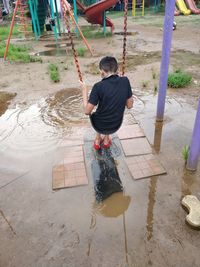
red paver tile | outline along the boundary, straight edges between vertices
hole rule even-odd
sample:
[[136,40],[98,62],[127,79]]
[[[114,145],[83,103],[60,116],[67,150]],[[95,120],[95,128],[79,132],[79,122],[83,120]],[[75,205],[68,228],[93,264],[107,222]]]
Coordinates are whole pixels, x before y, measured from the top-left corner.
[[88,183],[88,178],[87,178],[85,166],[83,162],[78,162],[76,163],[72,163],[64,164],[64,171],[58,171],[53,170],[53,189],[57,189],[61,188],[70,187],[89,184]]
[[[159,162],[156,157],[152,154],[149,154],[149,155],[126,157],[125,160],[129,169],[130,172],[134,179],[138,179],[150,177],[152,176],[166,173],[165,169],[163,167]],[[153,168],[152,165],[152,160],[153,162]],[[137,163],[137,159],[139,159],[138,161]]]
[[151,147],[146,138],[135,138],[131,139],[121,140],[121,142],[123,149],[125,155],[128,156],[132,156],[141,155],[145,154],[152,153],[152,151]]
[[138,124],[135,124],[131,125],[126,125],[121,127],[117,132],[117,134],[120,140],[124,139],[128,139],[133,138],[141,137],[145,136],[142,130],[139,126]]
[[64,164],[58,164],[60,165],[56,165],[53,167],[53,171],[64,171]]
[[64,171],[53,171],[53,179],[56,180],[60,180],[64,179]]
[[76,146],[72,147],[68,147],[66,150],[64,157],[64,164],[80,162],[83,162],[84,160],[83,150],[82,146]]

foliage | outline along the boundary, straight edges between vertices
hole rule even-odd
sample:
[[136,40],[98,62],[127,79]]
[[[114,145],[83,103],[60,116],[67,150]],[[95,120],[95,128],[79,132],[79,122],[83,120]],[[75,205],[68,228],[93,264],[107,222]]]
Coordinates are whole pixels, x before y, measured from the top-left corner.
[[57,66],[58,65],[53,64],[49,64],[48,68],[48,72],[52,81],[56,83],[60,81],[60,77],[59,70]]
[[[10,29],[10,26],[0,26],[0,41],[6,40],[8,37]],[[12,33],[12,38],[13,36],[18,37],[22,37],[23,35],[23,33],[18,31],[18,26],[14,26]]]
[[103,28],[99,28],[91,26],[87,26],[85,27],[81,27],[82,32],[85,38],[88,39],[97,39],[101,38],[110,37],[112,36],[112,32],[106,32],[105,36],[102,29]]
[[188,158],[189,154],[189,146],[187,145],[185,145],[182,151],[182,154],[183,158],[185,161],[186,162]]
[[77,47],[77,52],[78,56],[83,57],[85,56],[86,48],[84,47]]
[[185,87],[190,84],[191,80],[192,80],[192,76],[186,73],[179,69],[172,73],[169,73],[168,78],[168,86],[174,88],[181,88]]
[[[27,63],[30,62],[42,62],[41,58],[37,56],[33,56],[29,55],[29,50],[31,49],[27,46],[22,45],[22,46],[10,44],[9,47],[8,53],[6,58],[12,61]],[[2,42],[0,42],[0,58],[2,58],[4,57],[4,53],[6,48],[5,44]]]
[[145,88],[148,86],[148,81],[142,81],[142,87]]

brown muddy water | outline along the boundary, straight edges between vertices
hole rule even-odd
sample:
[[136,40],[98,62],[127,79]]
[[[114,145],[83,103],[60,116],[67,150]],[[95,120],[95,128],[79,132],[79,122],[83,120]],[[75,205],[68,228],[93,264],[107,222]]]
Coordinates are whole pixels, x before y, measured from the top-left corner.
[[120,177],[125,191],[117,193],[99,204],[95,200],[93,179],[89,176],[89,185],[52,192],[52,167],[62,160],[67,147],[63,145],[63,140],[74,139],[88,127],[88,119],[82,114],[82,100],[79,91],[73,88],[60,91],[46,99],[42,99],[36,103],[25,107],[19,105],[12,109],[8,109],[0,118],[0,147],[1,159],[0,166],[3,177],[0,184],[0,210],[1,234],[0,238],[1,266],[18,266],[22,267],[33,266],[67,267],[90,266],[98,267],[129,266],[166,266],[199,267],[200,257],[199,253],[200,239],[199,232],[189,228],[185,223],[186,212],[181,207],[180,200],[186,194],[190,193],[200,197],[199,190],[200,182],[199,169],[196,173],[186,172],[181,154],[182,149],[185,144],[189,144],[196,111],[182,99],[178,99],[168,96],[166,102],[166,114],[163,126],[155,124],[156,103],[157,99],[156,95],[135,91],[136,97],[134,108],[130,111],[140,124],[163,165],[167,171],[167,175],[150,178],[137,181],[133,181],[127,172]]

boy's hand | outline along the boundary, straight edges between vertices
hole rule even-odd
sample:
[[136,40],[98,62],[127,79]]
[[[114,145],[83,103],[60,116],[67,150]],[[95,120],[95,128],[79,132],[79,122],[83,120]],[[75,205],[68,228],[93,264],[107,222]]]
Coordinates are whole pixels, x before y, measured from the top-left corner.
[[87,87],[84,81],[81,81],[79,80],[80,85],[83,90],[87,90]]

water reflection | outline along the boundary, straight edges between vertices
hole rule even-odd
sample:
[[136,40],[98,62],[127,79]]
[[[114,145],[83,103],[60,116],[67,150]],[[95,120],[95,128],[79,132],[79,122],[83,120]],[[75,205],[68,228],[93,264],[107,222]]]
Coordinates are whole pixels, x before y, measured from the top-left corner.
[[109,197],[100,203],[94,202],[93,207],[93,212],[97,214],[101,215],[105,217],[117,217],[124,214],[127,209],[128,209],[131,199],[131,197],[124,194],[124,192],[119,192],[113,194]]
[[147,217],[147,222],[146,226],[147,230],[147,239],[148,241],[152,238],[153,234],[153,224],[154,222],[153,217],[153,213],[155,202],[156,191],[157,185],[157,177],[153,177],[155,178],[151,178],[150,182],[149,191],[148,200]]
[[94,182],[94,187],[96,199],[97,203],[104,200],[114,193],[123,191],[123,187],[114,161],[113,157],[105,157],[100,160],[93,160],[92,163],[92,174]]
[[159,153],[160,152],[161,144],[162,131],[163,127],[163,122],[158,122],[157,120],[155,124],[154,139],[154,148],[157,153]]

